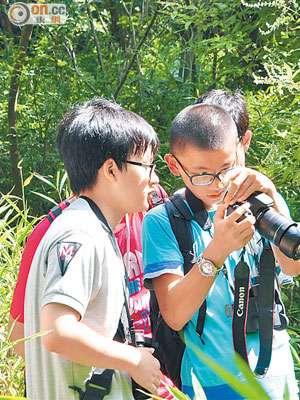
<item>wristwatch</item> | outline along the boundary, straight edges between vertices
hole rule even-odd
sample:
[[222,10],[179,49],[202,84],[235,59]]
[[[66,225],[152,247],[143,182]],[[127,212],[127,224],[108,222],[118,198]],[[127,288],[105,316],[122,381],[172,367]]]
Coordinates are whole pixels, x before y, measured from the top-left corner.
[[203,258],[202,255],[200,255],[197,260],[196,262],[199,268],[200,273],[204,276],[208,277],[212,277],[217,276],[220,272],[222,268],[218,268],[210,261]]

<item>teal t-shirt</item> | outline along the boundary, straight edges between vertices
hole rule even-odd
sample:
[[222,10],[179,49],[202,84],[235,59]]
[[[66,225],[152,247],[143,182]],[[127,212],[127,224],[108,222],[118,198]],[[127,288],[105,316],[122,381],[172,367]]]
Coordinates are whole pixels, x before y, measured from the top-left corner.
[[[231,391],[222,378],[209,367],[197,356],[197,352],[202,351],[225,369],[243,381],[243,376],[236,365],[234,359],[234,352],[232,336],[232,308],[234,297],[234,270],[241,257],[241,250],[231,253],[224,263],[226,273],[221,272],[214,282],[207,296],[207,308],[204,327],[201,340],[196,331],[198,311],[186,325],[183,330],[186,347],[182,362],[181,375],[184,391],[192,397],[193,393],[192,386],[191,369],[195,374],[205,391],[208,399],[241,399],[238,395]],[[161,205],[150,211],[145,217],[143,223],[142,234],[144,273],[144,285],[148,288],[152,289],[152,279],[166,273],[170,273],[183,276],[183,258],[172,230],[165,206]],[[293,362],[289,346],[289,337],[286,331],[274,331],[272,358],[266,378],[258,379],[272,399],[282,399],[283,395],[285,382],[289,384],[290,393],[295,393],[296,399],[297,387],[294,374]],[[251,241],[251,246],[246,246],[245,260],[250,267],[250,276],[252,282],[259,271],[254,253],[259,259],[262,249],[261,237],[256,231],[254,237]],[[192,220],[192,229],[194,237],[193,250],[196,259],[204,250],[212,239],[213,234],[212,230],[204,231],[197,222]],[[259,338],[258,333],[247,334],[247,346],[249,362],[252,369],[256,366],[259,350]],[[211,219],[213,219],[215,212],[209,212]]]

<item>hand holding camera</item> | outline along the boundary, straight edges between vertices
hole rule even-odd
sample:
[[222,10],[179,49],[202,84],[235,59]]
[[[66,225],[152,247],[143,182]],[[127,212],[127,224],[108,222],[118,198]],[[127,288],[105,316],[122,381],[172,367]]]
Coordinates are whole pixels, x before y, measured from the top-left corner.
[[[246,219],[244,214],[248,214],[249,204],[245,202],[234,210],[230,216],[226,215],[228,204],[220,204],[214,217],[214,233],[212,242],[207,247],[214,256],[213,262],[222,265],[226,258],[234,251],[238,250],[246,245],[253,236],[255,229],[255,217],[252,215],[248,215]],[[244,219],[240,223],[236,223],[240,218]],[[211,257],[211,254],[205,254],[207,258]]]
[[140,392],[138,389],[141,389],[148,392],[149,391],[154,394],[157,394],[157,390],[160,384],[160,366],[159,362],[153,355],[154,349],[152,346],[152,339],[146,337],[141,333],[135,333],[135,346],[140,352],[140,360],[137,366],[131,374],[132,380],[133,395],[135,400],[144,400],[150,397]]

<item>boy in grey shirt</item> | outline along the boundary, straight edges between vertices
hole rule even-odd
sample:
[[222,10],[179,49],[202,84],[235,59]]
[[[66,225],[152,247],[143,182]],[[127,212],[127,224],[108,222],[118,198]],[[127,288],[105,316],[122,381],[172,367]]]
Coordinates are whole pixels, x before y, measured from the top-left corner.
[[58,135],[58,147],[68,173],[72,190],[79,198],[60,216],[53,222],[39,245],[34,257],[27,284],[25,300],[25,335],[29,336],[40,331],[51,331],[46,335],[26,342],[25,347],[27,395],[32,400],[79,400],[78,392],[85,391],[85,385],[95,370],[99,374],[108,369],[113,370],[111,386],[105,399],[133,399],[131,378],[147,390],[156,393],[160,382],[159,363],[152,355],[153,349],[138,348],[114,340],[118,325],[122,327],[125,340],[128,336],[128,321],[124,307],[124,300],[128,293],[124,277],[125,271],[115,238],[112,231],[126,213],[147,210],[150,196],[158,179],[154,171],[153,159],[158,148],[158,138],[152,127],[138,115],[104,99],[94,99],[70,111],[61,122]]

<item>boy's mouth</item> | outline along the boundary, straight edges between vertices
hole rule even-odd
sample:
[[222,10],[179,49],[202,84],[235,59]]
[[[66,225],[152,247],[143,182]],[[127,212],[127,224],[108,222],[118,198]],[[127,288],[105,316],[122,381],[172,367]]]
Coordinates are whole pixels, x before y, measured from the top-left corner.
[[213,194],[208,195],[209,198],[214,199],[218,199],[224,196],[225,192],[226,191],[223,191]]

